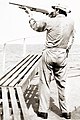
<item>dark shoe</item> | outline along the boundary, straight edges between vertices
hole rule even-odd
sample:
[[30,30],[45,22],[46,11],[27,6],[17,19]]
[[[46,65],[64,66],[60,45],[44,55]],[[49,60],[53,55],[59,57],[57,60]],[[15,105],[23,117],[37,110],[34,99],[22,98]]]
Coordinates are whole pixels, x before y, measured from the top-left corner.
[[63,117],[67,119],[71,119],[71,112],[67,113],[62,113],[62,116],[60,117]]
[[41,112],[37,112],[37,116],[43,118],[43,119],[47,119],[48,117],[48,113]]

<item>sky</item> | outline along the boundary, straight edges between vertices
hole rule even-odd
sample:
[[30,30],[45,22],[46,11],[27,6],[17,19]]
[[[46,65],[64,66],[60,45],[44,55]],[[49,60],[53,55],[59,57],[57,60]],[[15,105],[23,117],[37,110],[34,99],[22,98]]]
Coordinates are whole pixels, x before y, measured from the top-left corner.
[[[26,5],[34,7],[46,9],[46,10],[51,11],[51,6],[55,4],[56,2],[61,3],[71,9],[72,11],[71,18],[72,16],[75,22],[75,31],[76,29],[75,38],[75,43],[76,43],[80,44],[80,34],[79,36],[80,30],[80,13],[79,15],[80,7],[79,0],[65,0],[65,3],[64,0],[0,0],[0,44],[3,44],[8,42],[9,43],[14,43],[14,41],[19,43],[23,41],[24,38],[26,38],[26,43],[29,44],[39,44],[43,43],[44,45],[45,39],[45,34],[47,33],[43,32],[39,33],[32,30],[29,25],[28,22],[28,16],[24,11],[20,9],[16,6],[14,6],[8,3],[10,2]],[[42,18],[43,14],[41,14],[37,13],[37,15],[39,19]]]

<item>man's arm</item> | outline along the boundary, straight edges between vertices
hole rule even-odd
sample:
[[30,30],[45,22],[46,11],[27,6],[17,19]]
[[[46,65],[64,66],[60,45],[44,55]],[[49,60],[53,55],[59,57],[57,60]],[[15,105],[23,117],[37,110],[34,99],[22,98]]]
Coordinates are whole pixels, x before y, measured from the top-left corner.
[[69,40],[67,49],[69,49],[70,50],[72,45],[74,41],[74,31],[73,31]]
[[30,27],[34,30],[40,32],[42,32],[46,30],[46,26],[47,26],[46,22],[42,21],[37,21],[32,18],[29,20]]
[[72,45],[74,41],[74,29],[71,34],[71,36],[69,40],[68,45],[66,50],[67,54],[67,58],[68,56],[69,50],[70,50]]
[[36,21],[33,17],[32,11],[30,9],[26,8],[26,9],[28,12],[28,14],[26,15],[28,15],[30,27],[34,30],[40,32],[42,32],[46,30],[46,26],[47,26],[46,22],[43,21],[45,20],[41,21]]

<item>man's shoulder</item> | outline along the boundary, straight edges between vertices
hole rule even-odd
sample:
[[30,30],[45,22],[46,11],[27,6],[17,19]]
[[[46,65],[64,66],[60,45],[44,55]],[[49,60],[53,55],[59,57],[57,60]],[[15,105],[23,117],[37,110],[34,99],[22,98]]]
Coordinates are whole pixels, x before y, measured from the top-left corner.
[[73,22],[74,22],[74,20],[72,16],[68,15],[66,18]]
[[73,25],[74,25],[74,20],[71,16],[67,16],[66,18],[67,22]]

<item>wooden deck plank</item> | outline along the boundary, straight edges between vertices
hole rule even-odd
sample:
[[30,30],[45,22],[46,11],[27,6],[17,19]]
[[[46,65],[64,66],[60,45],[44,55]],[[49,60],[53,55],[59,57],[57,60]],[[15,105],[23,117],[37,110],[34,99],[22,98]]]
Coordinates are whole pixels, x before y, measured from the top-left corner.
[[[6,86],[9,85],[9,83],[11,83],[24,70],[24,68],[26,68],[28,66],[28,64],[30,64],[32,62],[36,55],[34,55],[33,57],[31,57],[31,59],[27,62],[20,69],[16,71],[16,73],[13,74],[11,78],[7,79],[7,81],[3,84],[3,86]],[[22,75],[22,74],[21,75]],[[21,77],[22,77],[22,76]]]
[[15,91],[13,87],[9,87],[9,89],[11,100],[13,110],[14,120],[21,120],[20,115],[20,111],[18,107],[17,100],[15,95]]
[[20,68],[21,68],[22,65],[28,60],[30,60],[28,59],[32,56],[27,56],[26,59],[22,59],[24,60],[19,62],[21,63],[19,63],[14,67],[12,68],[14,69],[12,69],[0,79],[0,85],[1,85],[9,78]]
[[23,94],[21,88],[22,87],[16,87],[16,88],[18,95],[21,107],[24,118],[24,120],[29,120],[29,116],[28,111],[26,104],[24,100]]
[[[40,56],[38,56],[32,61],[23,72],[21,72],[21,74],[15,79],[10,84],[9,86],[14,86],[21,78],[23,75],[25,75],[25,73],[28,71],[29,73],[30,69],[35,69],[35,67],[38,67],[34,65],[37,64],[37,62],[40,59]],[[38,62],[39,65],[39,62]],[[34,66],[35,66],[35,67]],[[27,74],[28,74],[28,73]]]
[[2,88],[2,93],[3,105],[3,120],[10,120],[10,119],[9,106],[7,93],[7,88],[3,87]]

